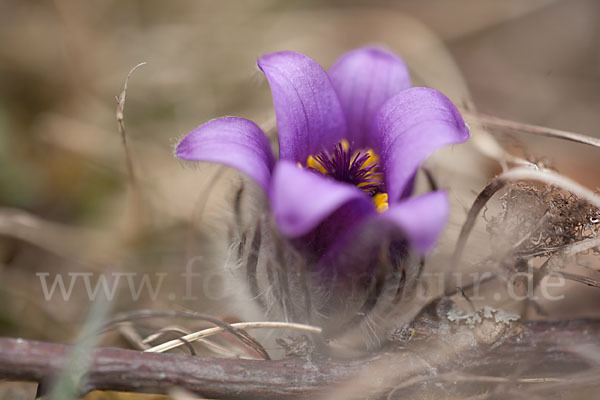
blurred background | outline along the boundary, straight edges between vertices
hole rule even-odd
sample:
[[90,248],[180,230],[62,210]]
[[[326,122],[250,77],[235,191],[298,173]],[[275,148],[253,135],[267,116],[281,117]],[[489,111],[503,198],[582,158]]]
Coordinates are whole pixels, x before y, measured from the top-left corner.
[[[295,50],[307,54],[327,68],[346,50],[366,44],[385,45],[406,59],[416,83],[442,90],[459,106],[473,104],[480,112],[508,119],[600,137],[600,2],[593,0],[517,0],[323,1],[311,0],[169,1],[61,0],[45,1],[1,0],[0,13],[0,335],[59,341],[71,341],[90,303],[44,299],[39,273],[101,272],[110,269],[154,273],[183,271],[191,255],[199,255],[197,269],[215,267],[227,252],[227,219],[231,220],[232,187],[239,186],[240,176],[215,166],[185,167],[171,155],[177,139],[208,119],[226,115],[242,116],[269,127],[273,117],[269,87],[255,64],[261,54],[281,50]],[[529,158],[548,160],[557,170],[594,190],[600,179],[600,160],[595,149],[562,141],[503,132],[495,135],[506,147]],[[161,292],[158,299],[123,300],[113,312],[138,308],[188,308],[234,319],[251,318],[228,299],[181,301],[181,281],[167,277],[164,284],[175,289]],[[130,78],[125,109],[125,124],[140,190],[129,187],[124,151],[115,115],[118,96],[130,68],[146,61]],[[474,161],[466,166],[472,179],[462,188],[466,206],[500,167],[474,154]],[[227,284],[220,279],[199,282],[219,293]],[[575,310],[565,304],[562,315],[586,314],[592,307]],[[84,288],[77,286],[73,296],[84,298]],[[593,296],[592,289],[581,287],[582,292]]]

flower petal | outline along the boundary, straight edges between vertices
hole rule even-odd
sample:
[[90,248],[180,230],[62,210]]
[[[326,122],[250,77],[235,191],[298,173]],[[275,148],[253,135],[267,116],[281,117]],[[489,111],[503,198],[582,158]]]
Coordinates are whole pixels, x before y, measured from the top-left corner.
[[409,198],[393,205],[385,212],[379,215],[379,218],[393,222],[404,234],[409,242],[417,251],[426,252],[432,248],[441,234],[445,226],[448,217],[449,209],[447,195],[445,191],[435,191],[419,196]]
[[176,147],[175,155],[184,160],[215,162],[224,164],[242,171],[257,182],[267,193],[269,189],[270,177],[275,161],[268,139],[260,128],[251,121],[245,119],[233,117],[227,117],[209,121],[189,133]]
[[358,148],[371,146],[369,140],[369,130],[371,123],[380,107],[389,99],[401,91],[411,87],[411,81],[408,69],[404,62],[396,55],[386,50],[373,47],[354,49],[340,57],[329,70],[329,75],[339,98],[346,117],[348,133],[347,139]]
[[335,143],[342,139],[346,133],[346,122],[338,98],[327,74],[315,61],[304,55],[296,52],[284,51],[263,56],[258,61],[258,66],[264,73],[270,85],[276,114],[279,139],[280,159],[305,163],[309,155],[318,153],[326,149],[331,149]]
[[447,145],[463,142],[469,138],[469,131],[459,112],[449,99],[441,93],[431,88],[415,87],[403,91],[389,100],[383,105],[375,118],[372,132],[376,136],[377,146],[381,159],[390,203],[407,196],[412,192],[413,178],[420,164],[436,150]]
[[[283,234],[292,238],[303,236],[313,230],[323,221],[341,207],[353,201],[361,202],[366,204],[371,202],[369,197],[359,189],[354,186],[336,181],[313,172],[305,170],[289,161],[280,161],[274,171],[269,195],[271,203],[271,209],[278,227]],[[371,210],[373,212],[373,207],[371,203]]]

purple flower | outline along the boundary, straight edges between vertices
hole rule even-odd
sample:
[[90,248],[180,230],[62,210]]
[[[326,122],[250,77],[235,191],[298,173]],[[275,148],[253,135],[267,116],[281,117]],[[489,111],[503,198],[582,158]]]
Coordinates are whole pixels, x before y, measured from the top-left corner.
[[410,198],[415,175],[421,163],[438,148],[468,140],[468,129],[458,111],[448,98],[436,90],[423,87],[412,87],[408,70],[401,59],[386,50],[370,47],[357,49],[343,55],[327,72],[313,60],[303,54],[287,51],[264,55],[257,62],[270,84],[276,116],[279,141],[279,161],[275,158],[265,134],[254,122],[241,118],[229,117],[211,120],[189,133],[177,146],[175,156],[186,160],[219,162],[238,169],[258,183],[268,195],[271,211],[281,233],[291,239],[305,239],[317,244],[318,257],[342,243],[365,222],[391,224],[402,232],[404,240],[421,253],[431,249],[444,227],[448,213],[447,194],[442,190]]

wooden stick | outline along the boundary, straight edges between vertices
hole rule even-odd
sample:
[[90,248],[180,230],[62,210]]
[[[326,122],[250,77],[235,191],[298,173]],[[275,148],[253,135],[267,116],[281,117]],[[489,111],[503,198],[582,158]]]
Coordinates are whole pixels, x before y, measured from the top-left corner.
[[[113,348],[96,348],[90,355],[92,361],[81,393],[86,393],[93,390],[109,390],[150,393],[166,393],[170,388],[179,387],[207,398],[242,399],[302,398],[313,396],[334,382],[349,378],[356,369],[356,364],[313,363],[298,359],[265,362],[251,360],[199,357],[176,354],[160,354]],[[0,338],[0,379],[47,383],[59,374],[72,346],[10,338]]]
[[[207,398],[238,399],[314,398],[320,395],[328,396],[334,388],[344,388],[357,382],[359,377],[375,373],[382,367],[397,378],[378,384],[374,376],[367,380],[373,385],[367,391],[381,394],[391,390],[397,385],[412,379],[419,383],[437,380],[436,375],[427,376],[416,370],[405,374],[416,360],[431,359],[444,359],[442,363],[436,366],[439,373],[473,374],[473,371],[514,370],[515,364],[523,367],[514,383],[529,379],[537,385],[559,384],[573,372],[573,365],[583,368],[597,367],[600,361],[593,358],[600,347],[600,320],[574,320],[570,321],[541,321],[511,324],[493,347],[485,340],[465,351],[458,349],[455,357],[441,354],[442,344],[456,343],[447,333],[421,345],[413,339],[409,344],[414,352],[383,353],[364,359],[335,361],[316,357],[311,360],[296,358],[277,361],[212,358],[173,354],[150,353],[114,348],[96,348],[90,354],[91,363],[81,393],[93,390],[110,390],[153,393],[165,393],[174,387],[179,387]],[[59,374],[71,346],[10,338],[0,338],[0,379],[27,381],[48,382]],[[538,365],[561,372],[562,376],[539,376]],[[455,334],[464,336],[471,328],[450,324]],[[426,322],[416,329],[421,332],[435,323]],[[588,370],[595,377],[598,370]],[[506,378],[497,384],[508,384]],[[490,381],[490,376],[481,378]]]

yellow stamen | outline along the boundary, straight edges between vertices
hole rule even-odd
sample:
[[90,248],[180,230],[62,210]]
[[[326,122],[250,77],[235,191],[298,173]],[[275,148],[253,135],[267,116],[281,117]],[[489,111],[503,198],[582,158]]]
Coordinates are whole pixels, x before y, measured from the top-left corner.
[[340,143],[341,143],[342,148],[344,151],[348,151],[350,147],[348,140],[344,139],[342,139]]
[[309,167],[315,169],[324,174],[326,173],[326,171],[324,167],[312,156],[308,156],[306,164]]
[[370,149],[366,151],[366,155],[367,153],[369,157],[364,161],[361,167],[366,167],[370,166],[379,162],[379,158],[374,152],[372,149]]
[[[354,184],[359,188],[367,192],[371,196],[383,186],[383,175],[378,166],[379,158],[376,154],[373,149],[365,149],[351,152],[352,157],[348,158],[351,148],[348,140],[342,139],[336,146],[332,154],[326,151],[315,156],[311,155],[307,157],[305,165],[306,167],[344,182],[349,182]],[[382,193],[374,197],[374,203],[380,213],[388,209],[387,194]],[[356,162],[359,157],[362,159],[361,165],[357,165]],[[298,163],[298,167],[302,168],[302,164]],[[320,160],[328,167],[326,167],[318,160]],[[327,169],[331,167],[331,171]]]
[[373,196],[373,200],[375,204],[376,207],[376,211],[381,213],[382,212],[386,211],[389,207],[388,200],[388,194],[386,193],[378,193]]

